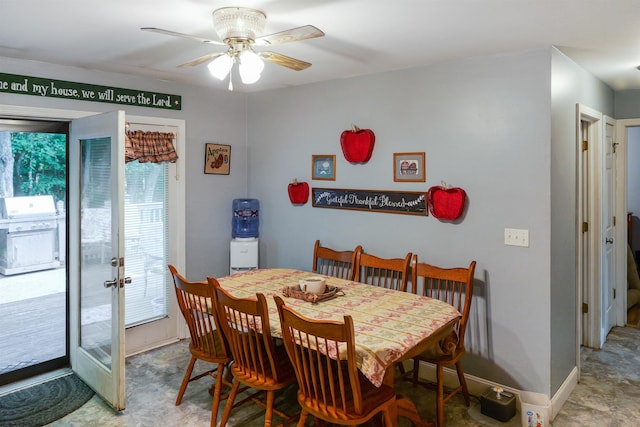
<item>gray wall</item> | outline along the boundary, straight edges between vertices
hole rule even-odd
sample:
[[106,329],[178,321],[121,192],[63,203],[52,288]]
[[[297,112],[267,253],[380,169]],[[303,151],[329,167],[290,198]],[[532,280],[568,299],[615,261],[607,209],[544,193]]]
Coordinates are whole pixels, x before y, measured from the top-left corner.
[[[193,280],[202,280],[208,275],[226,275],[229,271],[229,241],[231,237],[231,207],[233,198],[246,197],[247,186],[246,165],[246,96],[236,93],[140,78],[131,76],[70,67],[65,67],[33,61],[22,61],[0,57],[0,68],[2,72],[117,87],[144,90],[181,95],[183,106],[182,111],[168,111],[159,109],[59,99],[25,95],[0,93],[0,104],[99,112],[121,109],[132,115],[186,119],[186,153],[178,153],[186,162],[186,184],[186,275]],[[206,141],[232,145],[230,175],[204,175],[204,145]]]
[[[364,250],[385,257],[403,256],[411,250],[423,261],[444,266],[466,266],[473,259],[477,260],[476,293],[465,365],[468,373],[524,390],[551,393],[550,243],[551,223],[550,49],[542,49],[464,60],[441,65],[251,94],[248,112],[248,155],[249,195],[261,200],[261,267],[311,268],[313,242],[318,239],[328,246],[347,249],[362,243]],[[442,181],[465,189],[470,199],[464,219],[454,224],[427,217],[312,208],[310,204],[292,207],[287,195],[287,184],[296,178],[316,187],[424,191]],[[367,164],[352,165],[345,161],[339,145],[339,134],[353,124],[375,131],[376,143],[372,158]],[[393,181],[393,152],[425,151],[427,183],[397,183]],[[337,154],[336,182],[310,181],[311,154]],[[504,227],[529,229],[531,245],[527,248],[503,245]],[[558,255],[573,262],[572,253]],[[574,329],[567,339],[574,343]]]
[[625,90],[621,91],[617,91],[615,95],[615,119],[631,119],[640,117],[640,90]]
[[578,151],[576,136],[576,104],[580,103],[597,110],[609,116],[613,116],[613,91],[601,82],[582,69],[554,47],[552,51],[552,80],[551,85],[552,103],[551,126],[551,185],[549,189],[551,196],[551,249],[550,253],[551,267],[550,299],[551,305],[551,390],[554,394],[575,366],[576,356],[576,248],[576,170],[576,159]]
[[[3,72],[178,94],[184,98],[182,112],[133,107],[125,109],[130,114],[186,119],[187,247],[187,276],[194,279],[227,273],[232,198],[255,197],[261,200],[260,253],[262,267],[310,268],[315,238],[335,248],[351,248],[361,243],[366,251],[390,258],[416,252],[420,260],[444,266],[463,266],[476,259],[476,289],[467,340],[466,370],[471,374],[520,389],[553,394],[575,365],[575,103],[580,102],[613,116],[613,96],[610,90],[554,49],[541,49],[464,60],[422,68],[244,95],[101,72],[0,58]],[[316,187],[424,191],[442,181],[465,189],[469,198],[464,218],[456,223],[440,222],[436,218],[315,208],[290,205],[286,185],[295,178]],[[351,165],[343,159],[338,135],[353,124],[375,131],[376,147],[368,164]],[[425,151],[427,183],[397,183],[393,181],[393,152]],[[122,108],[116,105],[70,101],[22,95],[0,94],[0,103],[101,112]],[[231,176],[203,175],[204,142],[232,144]],[[336,181],[311,181],[311,154],[336,154]],[[502,244],[505,227],[529,229],[531,245],[527,249]]]

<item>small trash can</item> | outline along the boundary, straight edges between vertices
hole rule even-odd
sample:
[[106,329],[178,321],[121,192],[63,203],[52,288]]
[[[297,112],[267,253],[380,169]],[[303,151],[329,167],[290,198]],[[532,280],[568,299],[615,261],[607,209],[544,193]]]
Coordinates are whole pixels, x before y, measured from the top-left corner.
[[523,427],[550,427],[550,403],[549,399],[545,394],[523,391],[520,392],[521,410],[521,421]]

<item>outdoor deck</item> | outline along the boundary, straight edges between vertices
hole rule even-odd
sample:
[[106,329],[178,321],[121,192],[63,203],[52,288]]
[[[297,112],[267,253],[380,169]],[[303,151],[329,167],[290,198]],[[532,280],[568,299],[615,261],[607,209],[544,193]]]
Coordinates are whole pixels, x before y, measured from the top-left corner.
[[65,268],[55,269],[9,276],[0,276],[0,340],[2,350],[0,352],[0,374],[65,355],[66,313]]

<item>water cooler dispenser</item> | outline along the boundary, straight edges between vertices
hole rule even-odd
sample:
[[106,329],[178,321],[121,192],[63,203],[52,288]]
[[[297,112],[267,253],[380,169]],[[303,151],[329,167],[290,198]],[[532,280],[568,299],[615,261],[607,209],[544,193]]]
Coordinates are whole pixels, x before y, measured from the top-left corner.
[[257,199],[233,199],[233,206],[232,239],[230,243],[230,274],[240,273],[258,268],[259,254],[258,248],[259,224],[259,203]]

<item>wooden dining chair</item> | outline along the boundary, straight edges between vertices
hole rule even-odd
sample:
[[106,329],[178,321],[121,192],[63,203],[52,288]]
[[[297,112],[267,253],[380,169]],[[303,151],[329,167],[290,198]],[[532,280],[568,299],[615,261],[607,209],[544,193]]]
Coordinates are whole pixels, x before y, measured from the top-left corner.
[[[222,384],[230,386],[231,384],[224,380],[224,371],[231,361],[231,354],[220,331],[218,319],[213,309],[214,303],[214,287],[207,282],[190,282],[180,275],[173,265],[167,265],[173,278],[178,305],[188,327],[190,335],[190,341],[189,350],[191,354],[191,358],[181,384],[175,404],[179,406],[189,382],[194,381],[208,375],[215,378],[212,407],[212,420],[215,422],[221,397]],[[192,377],[194,366],[197,360],[215,364],[214,368],[198,374]]]
[[[290,362],[282,345],[276,346],[271,335],[266,297],[259,292],[255,298],[236,298],[222,288],[216,280],[211,277],[207,279],[215,289],[217,308],[220,314],[222,330],[230,346],[234,361],[230,366],[234,377],[233,384],[219,426],[224,427],[228,421],[232,409],[251,400],[266,408],[264,426],[272,426],[273,412],[286,419],[283,426],[297,420],[298,414],[290,416],[274,407],[275,392],[295,383],[296,379]],[[241,384],[256,391],[236,404],[234,403]],[[256,395],[266,393],[266,401],[259,400]],[[212,419],[211,427],[215,426]]]
[[297,393],[298,401],[302,408],[297,427],[303,427],[309,414],[318,419],[334,424],[345,425],[353,425],[365,423],[377,414],[382,413],[385,426],[391,426],[394,421],[392,417],[395,413],[396,395],[393,388],[384,384],[377,389],[357,368],[353,320],[351,316],[345,315],[344,322],[315,320],[304,317],[286,305],[280,296],[275,296],[279,314],[285,348],[294,368],[299,388]]
[[362,251],[362,246],[358,245],[354,250],[339,251],[326,247],[320,245],[320,241],[316,240],[314,245],[313,264],[313,272],[324,275],[336,277],[347,280],[354,280],[356,271],[355,266],[357,257]]
[[[461,318],[456,328],[453,342],[445,340],[449,345],[447,351],[443,351],[439,345],[421,354],[413,359],[414,363],[412,374],[414,384],[418,384],[419,365],[421,361],[434,364],[436,368],[437,408],[437,427],[444,427],[444,403],[462,390],[466,406],[470,406],[470,398],[460,358],[465,354],[464,339],[472,298],[476,262],[472,261],[468,268],[442,268],[419,262],[416,254],[411,261],[412,273],[412,286],[414,293],[438,299],[453,305],[461,314]],[[445,396],[443,382],[443,367],[455,365],[459,382],[459,386],[452,390]]]
[[382,258],[362,252],[356,259],[356,272],[354,280],[376,286],[406,292],[410,270],[410,265],[412,253],[410,252],[403,258]]

